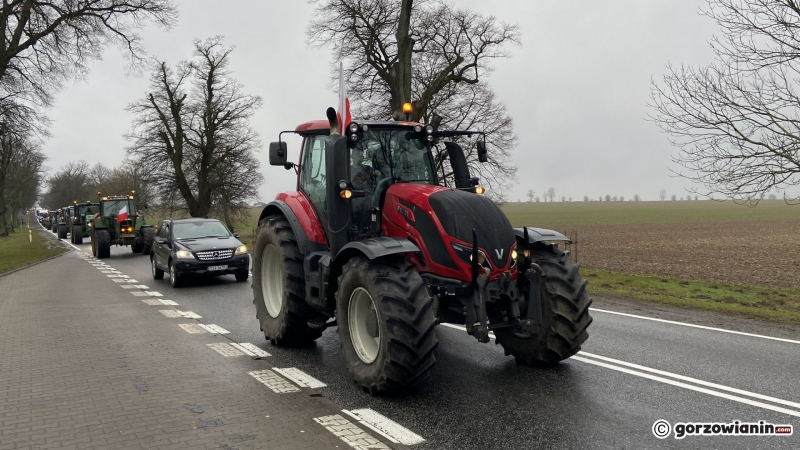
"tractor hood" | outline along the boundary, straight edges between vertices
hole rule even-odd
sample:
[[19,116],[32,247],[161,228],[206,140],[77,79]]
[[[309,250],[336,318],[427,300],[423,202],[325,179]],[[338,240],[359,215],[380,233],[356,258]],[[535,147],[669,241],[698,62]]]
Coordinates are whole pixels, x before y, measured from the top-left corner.
[[473,230],[475,230],[479,248],[491,263],[493,278],[513,265],[510,256],[516,240],[512,227],[504,213],[487,197],[470,192],[436,186],[405,183],[391,185],[387,192],[384,213],[391,221],[396,223],[413,237],[417,234],[424,247],[423,251],[430,260],[442,266],[458,271],[462,280],[469,272],[469,253],[465,251],[465,247],[471,248],[473,244]]

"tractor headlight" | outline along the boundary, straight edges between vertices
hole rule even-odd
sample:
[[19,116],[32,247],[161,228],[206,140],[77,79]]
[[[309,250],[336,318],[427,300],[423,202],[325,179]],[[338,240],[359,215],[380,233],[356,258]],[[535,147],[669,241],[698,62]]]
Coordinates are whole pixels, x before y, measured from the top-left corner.
[[185,250],[178,250],[176,254],[177,258],[182,259],[192,259],[194,258],[193,254],[189,251]]
[[433,134],[434,130],[433,126],[431,125],[427,125],[425,128],[426,133],[429,134]]
[[235,254],[237,255],[241,254],[245,254],[247,253],[247,249],[246,245],[241,245],[235,250]]
[[514,260],[516,260],[518,256],[518,254],[516,248],[514,248],[511,253],[511,258]]
[[[470,247],[453,242],[452,247],[455,251],[455,252],[461,260],[468,264],[471,264],[472,258],[472,248]],[[479,250],[478,253],[478,265],[486,269],[491,269],[491,265],[488,260],[488,259],[483,251]]]
[[416,125],[414,126],[414,130],[417,134],[418,133],[422,132],[422,127],[420,125]]
[[348,128],[351,133],[357,133],[358,129],[358,124],[354,122],[351,122]]

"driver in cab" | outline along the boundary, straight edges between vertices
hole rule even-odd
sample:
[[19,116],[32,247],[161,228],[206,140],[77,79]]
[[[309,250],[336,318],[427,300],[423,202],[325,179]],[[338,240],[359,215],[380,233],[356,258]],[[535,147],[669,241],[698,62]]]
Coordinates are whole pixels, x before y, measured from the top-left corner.
[[364,156],[364,152],[362,148],[354,147],[351,151],[351,166],[350,170],[351,176],[351,182],[354,189],[361,190],[366,190],[373,191],[376,184],[376,180],[381,176],[381,172],[370,165],[365,163]]

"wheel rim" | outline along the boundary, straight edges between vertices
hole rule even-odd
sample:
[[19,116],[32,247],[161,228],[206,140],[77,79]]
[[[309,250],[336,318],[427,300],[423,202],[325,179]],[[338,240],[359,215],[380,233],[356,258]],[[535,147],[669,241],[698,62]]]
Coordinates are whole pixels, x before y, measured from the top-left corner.
[[263,252],[261,263],[261,282],[262,298],[267,311],[272,318],[277,318],[281,312],[283,300],[283,290],[284,284],[282,278],[282,272],[283,270],[281,257],[276,247],[272,244],[268,244]]
[[151,268],[152,274],[155,278],[156,272],[156,267],[155,258],[151,258]]
[[355,289],[351,295],[348,308],[348,325],[350,332],[351,341],[358,356],[364,363],[369,364],[375,361],[379,353],[381,337],[377,314],[372,297],[366,289],[360,287]]

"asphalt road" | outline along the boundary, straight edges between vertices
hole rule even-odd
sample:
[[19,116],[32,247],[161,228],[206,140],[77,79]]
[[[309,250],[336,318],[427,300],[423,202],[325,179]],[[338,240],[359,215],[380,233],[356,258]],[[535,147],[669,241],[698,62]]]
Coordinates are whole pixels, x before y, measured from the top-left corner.
[[[256,320],[250,281],[237,283],[232,275],[194,283],[174,290],[166,280],[158,281],[151,278],[148,257],[132,254],[128,247],[114,247],[106,263],[177,302],[180,310],[198,313],[202,323],[217,324],[232,332],[227,336],[237,342],[253,342],[272,354],[273,364],[297,368],[328,384],[321,393],[346,409],[371,408],[427,439],[413,449],[633,448],[800,448],[800,340],[788,342],[677,325],[594,310],[589,339],[580,354],[552,368],[519,367],[498,345],[479,343],[462,330],[444,326],[438,327],[437,365],[430,379],[405,395],[372,397],[358,389],[349,378],[336,330],[328,329],[314,345],[302,348],[280,348],[266,342]],[[656,438],[652,431],[653,423],[661,419],[671,422],[765,422],[795,425],[793,436],[697,436]],[[88,239],[79,249],[91,253]]]

